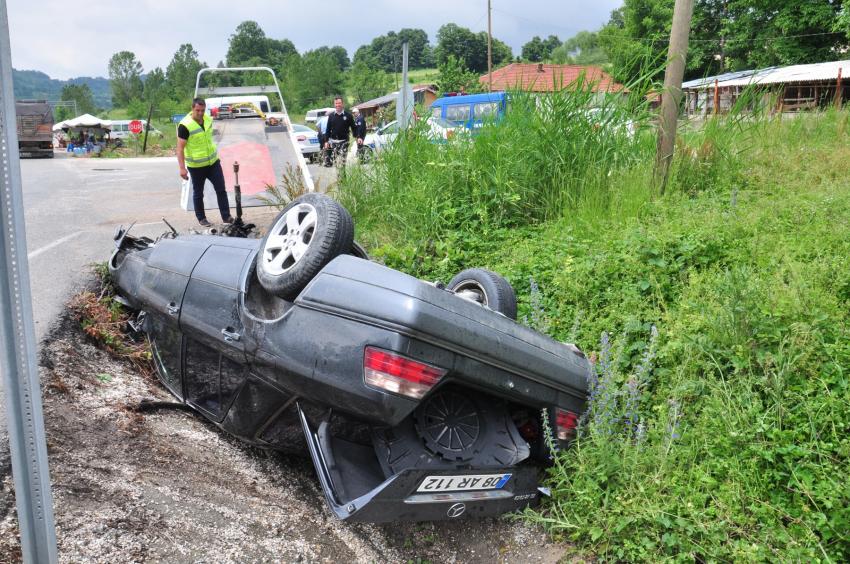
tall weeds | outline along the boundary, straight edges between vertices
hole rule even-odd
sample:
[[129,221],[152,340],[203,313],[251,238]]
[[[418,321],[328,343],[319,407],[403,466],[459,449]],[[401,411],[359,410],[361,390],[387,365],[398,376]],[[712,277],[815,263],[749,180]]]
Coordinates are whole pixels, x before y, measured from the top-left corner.
[[[601,218],[634,216],[654,196],[653,171],[656,142],[653,115],[638,83],[629,97],[595,94],[589,84],[580,85],[544,97],[518,92],[510,93],[510,108],[502,120],[484,125],[473,134],[461,131],[447,141],[435,140],[424,120],[402,135],[368,167],[351,167],[340,186],[340,197],[365,231],[385,233],[389,241],[400,236],[407,240],[427,241],[442,240],[449,231],[482,232],[564,218],[593,225]],[[735,149],[753,124],[740,119],[722,118],[697,127],[683,126],[674,166],[672,191],[691,193],[708,189],[735,173],[739,159]]]

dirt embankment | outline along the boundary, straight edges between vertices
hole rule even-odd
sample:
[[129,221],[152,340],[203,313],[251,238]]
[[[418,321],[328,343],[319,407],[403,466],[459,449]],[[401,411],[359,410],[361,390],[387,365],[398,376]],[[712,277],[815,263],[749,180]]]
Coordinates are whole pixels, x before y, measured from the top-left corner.
[[[149,561],[194,562],[322,561],[369,562],[554,562],[564,557],[568,547],[549,543],[540,530],[515,521],[493,520],[430,523],[348,524],[336,520],[326,507],[310,461],[246,446],[187,410],[165,409],[139,413],[130,408],[143,399],[172,400],[157,382],[95,347],[68,313],[45,341],[41,358],[44,405],[60,560],[67,562],[126,562]],[[0,562],[20,559],[10,477],[6,475],[0,499]]]

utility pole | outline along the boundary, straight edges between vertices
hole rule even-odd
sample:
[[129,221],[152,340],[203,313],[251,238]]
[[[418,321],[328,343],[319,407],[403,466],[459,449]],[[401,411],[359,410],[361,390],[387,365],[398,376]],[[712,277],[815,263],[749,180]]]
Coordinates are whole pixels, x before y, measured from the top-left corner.
[[664,193],[669,174],[669,170],[674,151],[677,128],[677,122],[682,94],[681,87],[684,73],[688,43],[690,26],[694,5],[694,0],[676,0],[675,2],[662,100],[656,162],[656,180],[660,186],[660,194]]
[[491,0],[488,0],[488,92],[492,92],[492,19],[491,17],[492,13]]

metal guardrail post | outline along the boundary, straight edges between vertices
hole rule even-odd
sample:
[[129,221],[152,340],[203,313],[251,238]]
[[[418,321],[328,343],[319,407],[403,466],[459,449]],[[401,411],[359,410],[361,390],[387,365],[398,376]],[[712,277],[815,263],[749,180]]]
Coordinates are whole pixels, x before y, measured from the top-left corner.
[[54,563],[58,560],[39,380],[35,356],[35,342],[23,208],[23,200],[13,91],[8,14],[5,0],[0,0],[0,365],[5,393],[9,438],[22,552],[25,562]]

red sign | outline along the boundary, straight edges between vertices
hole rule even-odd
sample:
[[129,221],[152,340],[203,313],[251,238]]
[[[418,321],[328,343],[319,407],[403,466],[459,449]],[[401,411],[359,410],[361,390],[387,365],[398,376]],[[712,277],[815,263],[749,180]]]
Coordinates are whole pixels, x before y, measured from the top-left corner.
[[137,134],[141,134],[143,130],[143,125],[142,121],[138,120],[133,120],[128,124],[128,128],[130,133]]

